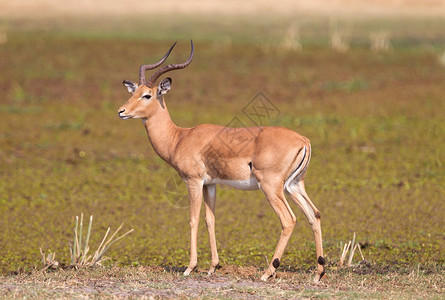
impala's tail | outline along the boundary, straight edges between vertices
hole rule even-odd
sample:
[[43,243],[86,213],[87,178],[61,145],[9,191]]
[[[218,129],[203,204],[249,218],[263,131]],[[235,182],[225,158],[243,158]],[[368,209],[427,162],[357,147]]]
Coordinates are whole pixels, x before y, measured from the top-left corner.
[[[285,182],[284,187],[285,190],[291,194],[295,192],[295,186],[302,178],[305,174],[307,170],[309,163],[311,155],[311,149],[310,144],[308,147],[304,145],[302,152],[303,152],[301,161],[300,162],[297,168],[291,174]],[[308,150],[306,149],[309,148]]]

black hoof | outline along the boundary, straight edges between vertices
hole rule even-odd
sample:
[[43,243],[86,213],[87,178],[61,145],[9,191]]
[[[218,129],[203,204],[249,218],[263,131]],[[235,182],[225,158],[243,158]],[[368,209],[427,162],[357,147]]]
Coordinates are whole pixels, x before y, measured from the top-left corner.
[[277,269],[280,265],[280,260],[277,258],[274,259],[272,264],[275,269]]

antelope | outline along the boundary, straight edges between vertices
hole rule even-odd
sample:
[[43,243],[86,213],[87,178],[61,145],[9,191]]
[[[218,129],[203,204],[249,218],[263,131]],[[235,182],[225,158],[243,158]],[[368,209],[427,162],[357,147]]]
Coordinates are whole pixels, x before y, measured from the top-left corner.
[[211,253],[211,264],[208,274],[213,274],[219,265],[215,232],[215,218],[216,184],[222,184],[241,190],[262,190],[271,206],[279,218],[282,226],[282,230],[272,261],[260,279],[265,281],[274,275],[286,246],[296,223],[296,218],[285,197],[285,193],[293,200],[307,218],[315,236],[317,269],[314,282],[318,282],[325,273],[324,266],[320,213],[306,193],[304,181],[311,155],[311,147],[309,139],[291,130],[281,127],[254,127],[232,128],[208,124],[202,124],[192,128],[182,128],[175,125],[170,116],[163,96],[171,89],[172,79],[168,77],[155,84],[160,76],[171,71],[186,68],[191,62],[195,51],[192,40],[190,57],[183,64],[170,64],[159,69],[146,81],[144,72],[157,68],[166,60],[176,43],[172,45],[161,60],[153,64],[141,65],[139,71],[139,84],[124,79],[123,84],[132,95],[125,104],[119,108],[118,115],[122,120],[141,118],[149,140],[156,153],[166,162],[175,169],[186,183],[190,202],[190,226],[191,230],[190,261],[183,275],[188,276],[197,266],[197,240],[199,216],[203,198],[205,209],[205,220],[209,234]]

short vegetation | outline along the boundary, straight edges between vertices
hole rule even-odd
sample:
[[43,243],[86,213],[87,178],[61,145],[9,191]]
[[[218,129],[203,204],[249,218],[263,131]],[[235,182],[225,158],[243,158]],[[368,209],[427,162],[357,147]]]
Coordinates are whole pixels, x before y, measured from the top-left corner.
[[[203,28],[201,34],[193,38],[196,46],[194,62],[184,72],[174,72],[172,91],[165,97],[174,122],[185,127],[203,123],[230,124],[234,119],[249,127],[260,117],[263,125],[278,125],[293,129],[310,138],[314,150],[305,183],[308,193],[321,212],[327,270],[348,274],[337,270],[346,243],[356,233],[354,262],[359,274],[369,274],[438,274],[444,271],[445,153],[445,93],[443,57],[443,36],[426,27],[427,39],[419,41],[422,30],[392,29],[379,49],[369,41],[369,24],[361,28],[363,34],[348,36],[348,46],[341,51],[332,50],[329,36],[308,32],[303,25],[292,36],[299,39],[291,50],[272,46],[281,45],[287,29],[272,23],[262,41],[249,34],[253,28],[225,26],[226,33],[234,32],[232,39],[217,40]],[[93,251],[75,252],[82,250],[80,243],[69,248],[75,216],[82,212],[95,215],[94,229],[88,237],[90,245],[99,245],[108,227],[117,228],[122,221],[136,230],[107,252],[111,265],[174,268],[185,266],[188,262],[189,234],[187,203],[184,199],[185,187],[170,168],[151,149],[140,121],[122,122],[117,116],[117,109],[129,96],[121,83],[123,79],[136,79],[139,64],[155,61],[175,39],[179,40],[177,54],[173,53],[172,61],[188,51],[188,28],[165,27],[165,35],[141,38],[118,31],[98,36],[86,30],[65,35],[54,32],[12,32],[0,47],[0,235],[0,270],[3,275],[42,268],[42,247],[44,261],[56,261],[66,265],[85,262]],[[217,194],[216,231],[221,265],[262,268],[271,257],[281,229],[277,218],[261,192],[242,192],[220,187]],[[315,263],[315,252],[311,230],[298,208],[292,205],[299,221],[283,257],[280,271],[310,273]],[[242,111],[260,91],[279,111],[279,115],[249,115]],[[210,254],[204,219],[201,218],[199,233],[199,268],[210,266]],[[358,265],[361,260],[360,249],[366,261]]]

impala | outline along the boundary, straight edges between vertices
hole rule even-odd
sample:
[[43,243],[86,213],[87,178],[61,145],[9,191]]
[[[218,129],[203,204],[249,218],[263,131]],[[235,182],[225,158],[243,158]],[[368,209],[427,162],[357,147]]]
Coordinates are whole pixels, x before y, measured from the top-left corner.
[[158,63],[139,66],[139,84],[126,80],[122,82],[132,95],[126,103],[118,109],[118,116],[123,119],[139,118],[143,121],[149,140],[157,154],[177,171],[186,183],[190,201],[190,224],[191,230],[190,261],[184,275],[189,275],[197,265],[197,236],[200,210],[203,198],[205,207],[205,220],[209,234],[211,251],[211,266],[208,273],[212,274],[219,264],[215,234],[215,216],[216,184],[222,184],[242,190],[252,190],[261,189],[280,220],[282,227],[281,234],[272,260],[261,279],[265,281],[274,274],[280,264],[280,260],[296,223],[296,218],[285,197],[285,193],[296,203],[308,220],[315,237],[317,269],[314,281],[318,282],[325,273],[324,268],[325,260],[323,256],[320,214],[305,191],[304,179],[311,156],[311,146],[308,139],[291,130],[280,127],[261,127],[229,128],[216,125],[204,124],[191,128],[181,128],[173,124],[163,97],[171,88],[172,79],[168,77],[162,80],[159,85],[155,85],[158,78],[167,72],[187,67],[191,62],[195,51],[191,41],[191,54],[183,64],[171,64],[158,69],[147,82],[144,72],[158,67],[166,60],[176,43],[171,47]]

